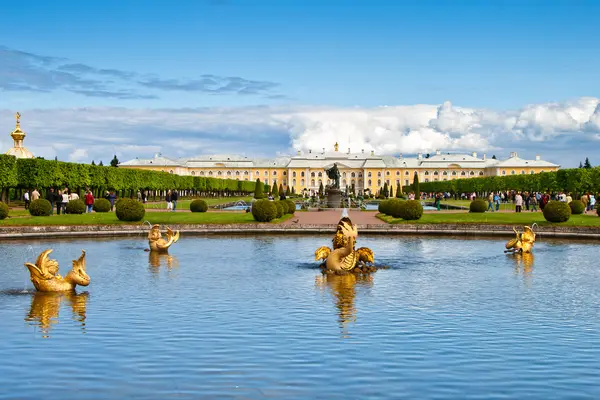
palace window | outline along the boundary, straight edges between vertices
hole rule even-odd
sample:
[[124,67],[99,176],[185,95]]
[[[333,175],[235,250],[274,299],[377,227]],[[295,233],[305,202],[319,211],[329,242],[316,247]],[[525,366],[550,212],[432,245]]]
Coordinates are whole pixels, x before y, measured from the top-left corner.
[[410,172],[409,171],[405,171],[405,176],[409,176],[410,174]]
[[381,172],[378,172],[378,177],[381,177]]
[[173,170],[169,170],[171,171],[168,173],[173,174]]
[[227,176],[231,176],[232,175],[231,171],[227,171]]
[[301,171],[301,175],[299,176],[304,177],[305,176],[303,171],[302,173]]
[[457,172],[456,171],[452,171],[452,176],[456,176],[457,174]]
[[381,181],[379,178],[377,185],[377,186],[381,186]]
[[295,186],[296,186],[296,179],[293,179],[292,181],[292,185]]
[[211,176],[213,175],[213,172],[211,171],[209,171],[208,175]]
[[386,180],[386,182],[389,186],[390,183],[390,180],[388,180],[390,179]]
[[434,176],[438,176],[439,174],[439,172],[438,171],[434,171],[433,174]]
[[267,178],[266,177],[264,183],[267,184],[269,184],[269,179]]
[[264,176],[268,176],[268,171],[264,171]]
[[522,169],[521,174],[525,174],[525,170],[523,170]]
[[515,175],[516,173],[515,169],[514,171],[513,169],[511,172],[511,175]]
[[301,186],[304,186],[305,184],[305,180],[303,179],[301,179]]
[[542,170],[539,172],[543,173],[546,171]]
[[355,182],[354,178],[351,182],[351,183],[354,187],[355,184]]
[[448,174],[447,171],[443,171],[442,175],[445,176],[449,175]]
[[287,175],[287,171],[283,171],[283,176],[286,176]]
[[479,176],[484,176],[484,172],[482,171],[480,171],[479,174]]
[[342,175],[342,177],[346,177],[346,172],[343,172]]
[[443,181],[447,181],[447,179],[445,178],[443,178]]
[[429,178],[428,180],[426,177],[425,182],[429,182]]
[[311,172],[311,177],[315,177],[316,176],[315,172]]
[[371,180],[369,178],[369,186],[371,186]]
[[195,176],[195,171],[192,171],[191,174],[193,176]]
[[361,172],[358,174],[359,178],[362,178],[363,176],[362,172]]
[[221,170],[220,172],[219,170],[217,173],[218,176],[221,176],[222,174]]
[[502,175],[506,175],[506,171],[504,169],[502,172]]
[[370,172],[368,172],[368,177],[371,177],[372,175],[372,173]]
[[466,172],[464,171],[462,171],[461,174],[461,176],[466,176]]
[[277,171],[273,171],[273,176],[277,176]]
[[469,175],[472,176],[476,175],[475,174],[472,170]]
[[296,177],[296,172],[294,171],[293,170],[292,177]]
[[356,173],[354,172],[352,172],[351,175],[352,178],[355,178],[356,177]]
[[320,178],[323,176],[321,171],[320,173],[319,171],[318,176]]
[[400,171],[396,171],[396,176],[399,176],[400,175]]
[[248,171],[244,171],[244,175],[246,176],[250,174],[249,173]]
[[396,181],[396,185],[399,185],[400,181],[398,178]]
[[409,184],[409,180],[405,179],[405,186],[408,186]]
[[386,171],[386,176],[389,176],[390,175],[390,171]]
[[313,179],[311,179],[311,186],[314,187],[315,185],[315,180]]
[[240,171],[236,171],[236,176],[240,176]]
[[534,174],[534,170],[532,170],[531,169],[530,174]]
[[204,176],[205,172],[204,174],[204,171],[200,171],[199,175],[200,173],[200,176]]
[[425,171],[424,175],[427,176],[429,176],[429,171]]

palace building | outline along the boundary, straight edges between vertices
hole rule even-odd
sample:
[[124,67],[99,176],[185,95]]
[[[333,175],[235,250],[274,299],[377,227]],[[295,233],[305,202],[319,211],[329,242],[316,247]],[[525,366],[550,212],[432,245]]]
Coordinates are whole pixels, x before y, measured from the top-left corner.
[[5,154],[14,156],[17,158],[34,158],[34,155],[28,149],[23,146],[23,142],[26,135],[24,131],[21,130],[20,123],[20,119],[21,115],[17,112],[15,115],[16,121],[16,128],[12,131],[10,135],[13,139],[14,144],[12,148],[8,150]]
[[544,161],[538,156],[533,160],[520,159],[515,151],[509,158],[502,160],[489,158],[484,154],[480,158],[475,152],[471,154],[452,154],[439,151],[432,155],[412,157],[377,155],[373,152],[351,152],[350,147],[346,152],[340,151],[337,142],[331,152],[316,152],[311,150],[303,153],[299,151],[295,156],[279,157],[272,159],[256,159],[232,155],[214,155],[177,159],[171,159],[158,154],[151,159],[136,159],[119,164],[123,168],[132,168],[167,172],[174,174],[254,181],[258,178],[264,183],[271,185],[275,183],[298,193],[305,190],[311,192],[318,190],[320,184],[326,185],[331,183],[324,171],[336,164],[340,172],[340,186],[342,190],[354,186],[358,194],[369,191],[374,194],[386,183],[395,189],[397,185],[406,186],[412,184],[414,175],[418,174],[420,182],[441,181],[486,176],[502,176],[557,171],[559,165]]

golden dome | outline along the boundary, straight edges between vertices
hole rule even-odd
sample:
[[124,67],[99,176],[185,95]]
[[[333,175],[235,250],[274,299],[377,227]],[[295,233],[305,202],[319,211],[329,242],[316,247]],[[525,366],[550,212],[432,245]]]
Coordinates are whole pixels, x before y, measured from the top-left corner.
[[13,139],[14,143],[14,147],[8,150],[5,154],[14,156],[17,158],[34,158],[33,154],[23,146],[23,141],[26,135],[24,131],[21,130],[20,125],[20,119],[21,115],[17,112],[15,116],[16,120],[16,128],[10,134]]

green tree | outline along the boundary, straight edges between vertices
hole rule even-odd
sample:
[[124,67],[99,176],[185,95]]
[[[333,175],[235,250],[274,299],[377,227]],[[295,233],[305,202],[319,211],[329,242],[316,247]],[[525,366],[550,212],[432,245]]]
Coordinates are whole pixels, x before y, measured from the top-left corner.
[[101,159],[98,165],[99,166],[103,166],[103,163]]
[[92,160],[91,163],[92,166],[95,166],[96,165],[94,160]]
[[398,181],[396,189],[396,198],[400,198],[402,191],[400,183]]
[[420,187],[418,175],[419,174],[415,173],[414,176],[412,187],[414,192],[415,192],[415,196],[417,199],[420,198]]
[[389,195],[389,190],[387,182],[385,182],[383,188],[381,192],[386,199]]
[[492,159],[497,159],[495,155],[494,156],[493,154]]
[[583,165],[581,161],[580,161],[578,169],[579,168],[583,168]]
[[322,181],[319,186],[319,188],[318,193],[320,197],[324,196],[324,189]]
[[270,194],[271,192],[271,188],[268,183],[265,182],[263,185],[263,193]]
[[284,195],[285,197],[285,194],[282,184],[280,183],[278,190],[279,195]]
[[263,194],[264,185],[262,185],[260,180],[258,177],[255,184],[255,188],[254,197],[256,199],[260,199],[264,198],[264,192]]
[[280,195],[279,194],[278,188],[276,182],[274,182],[271,190],[271,194],[276,198]]
[[590,162],[588,157],[586,157],[584,164],[584,168],[588,169],[592,168],[592,166]]
[[389,198],[394,197],[393,194],[393,188],[390,184],[389,193],[389,197],[391,197]]
[[115,154],[112,160],[111,159],[110,165],[113,167],[118,167],[119,163],[119,161],[116,155]]

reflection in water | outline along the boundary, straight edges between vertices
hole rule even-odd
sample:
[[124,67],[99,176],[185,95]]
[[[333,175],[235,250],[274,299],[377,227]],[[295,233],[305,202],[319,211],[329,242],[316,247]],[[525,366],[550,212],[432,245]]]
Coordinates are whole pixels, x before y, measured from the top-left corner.
[[72,310],[74,320],[78,321],[81,325],[81,329],[85,332],[86,307],[88,298],[88,292],[78,293],[70,291],[66,292],[35,292],[32,296],[32,300],[29,313],[24,321],[32,322],[41,328],[43,338],[48,338],[52,325],[58,323],[59,310],[62,302],[66,301]]
[[347,337],[348,335],[347,327],[350,322],[356,322],[356,310],[354,302],[356,294],[356,286],[360,285],[368,287],[372,286],[373,282],[373,277],[369,274],[364,275],[350,274],[343,275],[329,274],[316,276],[315,282],[317,287],[327,287],[336,298],[336,307],[338,310],[340,328],[342,332],[342,336]]
[[514,258],[515,266],[515,273],[519,273],[522,270],[524,276],[530,276],[533,270],[534,258],[533,253],[524,253],[522,254],[516,254],[512,256]]
[[[149,254],[149,264],[151,267],[158,268],[162,266],[166,266],[169,269],[180,266],[177,257],[167,254],[151,251]],[[153,272],[157,272],[155,269]]]

